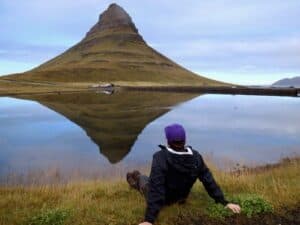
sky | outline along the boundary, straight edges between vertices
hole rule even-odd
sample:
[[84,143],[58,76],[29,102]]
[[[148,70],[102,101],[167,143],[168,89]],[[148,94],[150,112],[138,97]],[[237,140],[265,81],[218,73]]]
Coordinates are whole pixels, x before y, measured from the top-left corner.
[[[117,0],[113,2],[120,5],[128,12],[147,43],[165,55],[193,72],[215,79],[238,84],[265,85],[286,77],[300,76],[300,0],[238,0],[181,1],[175,0]],[[61,53],[81,40],[89,29],[98,21],[99,14],[105,10],[112,1],[96,0],[0,0],[0,75],[26,71],[35,67]]]

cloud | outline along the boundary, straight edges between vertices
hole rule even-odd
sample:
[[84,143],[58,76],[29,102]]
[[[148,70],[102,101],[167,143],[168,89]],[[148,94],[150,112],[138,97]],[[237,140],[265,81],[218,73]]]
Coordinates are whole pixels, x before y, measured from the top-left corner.
[[[237,96],[237,97],[218,95],[203,95],[185,103],[180,107],[176,108],[159,119],[169,118],[167,119],[171,121],[181,121],[191,129],[199,130],[200,129],[216,131],[233,132],[240,131],[238,132],[260,133],[266,135],[274,135],[278,136],[283,135],[297,139],[300,132],[299,124],[293,122],[298,120],[299,116],[298,114],[291,114],[290,112],[296,111],[299,106],[295,103],[299,100],[292,98],[283,99],[282,97],[275,97],[271,98],[263,96]],[[186,112],[190,113],[188,117],[186,117]],[[282,110],[283,106],[286,110]]]
[[[206,75],[215,79],[219,79],[231,82],[245,83],[245,78],[247,78],[247,84],[256,82],[263,84],[272,83],[281,78],[289,73],[297,75],[297,70],[300,75],[300,35],[292,37],[270,37],[267,39],[262,38],[232,39],[206,39],[194,39],[180,40],[172,43],[166,42],[153,45],[166,55],[171,56],[173,60],[186,67],[200,74]],[[227,78],[221,75],[227,73]],[[237,81],[237,77],[241,82]],[[177,46],[175,49],[173,46]]]
[[[169,0],[165,0],[157,2],[149,1],[116,1],[128,11],[140,29],[145,32],[146,36],[154,37],[157,31],[159,33],[158,40],[163,34],[172,36],[203,35],[237,35],[255,33],[260,32],[265,33],[277,30],[281,32],[286,29],[292,28],[295,29],[300,23],[298,19],[300,2],[291,0],[287,1],[272,0],[266,1],[234,1],[230,0],[198,1],[190,1],[178,2]],[[76,1],[66,0],[54,0],[50,1],[30,0],[25,1],[17,0],[2,0],[2,6],[5,10],[1,17],[4,17],[1,23],[11,23],[22,29],[22,26],[17,26],[24,24],[41,29],[44,27],[51,30],[61,31],[66,33],[66,35],[73,35],[77,37],[78,33],[84,32],[95,23],[98,18],[99,13],[106,9],[106,8],[112,1],[100,0],[80,0]]]
[[[300,13],[300,2],[295,0],[280,1],[274,0],[258,1],[260,0],[246,1],[220,0],[206,1],[177,1],[165,0],[159,1],[117,0],[116,2],[125,8],[129,13],[146,41],[170,58],[194,71],[225,73],[233,73],[237,70],[246,76],[250,71],[259,74],[268,70],[273,72],[292,73],[300,73],[299,54],[300,21],[298,17]],[[0,59],[17,62],[40,63],[52,57],[81,40],[90,27],[97,22],[99,14],[112,2],[107,0],[54,0],[50,1],[30,0],[25,1],[17,0],[2,0],[0,4],[0,23],[2,34],[0,38]]]
[[149,43],[154,47],[157,48],[162,48],[168,49],[171,54],[175,56],[192,57],[224,57],[233,56],[241,54],[250,55],[263,55],[278,54],[278,56],[285,56],[289,55],[292,57],[300,57],[300,33],[293,36],[287,36],[283,35],[279,36],[261,37],[251,38],[253,37],[242,38],[238,38],[234,37],[229,39],[220,37],[216,38],[192,38],[188,37],[181,39],[171,41],[163,40],[160,42]]
[[0,60],[9,60],[23,62],[36,63],[40,63],[41,61],[45,61],[61,53],[68,48],[70,47],[68,46],[58,45],[56,46],[52,45],[30,44],[19,42],[21,43],[17,42],[10,41],[6,42],[0,41]]

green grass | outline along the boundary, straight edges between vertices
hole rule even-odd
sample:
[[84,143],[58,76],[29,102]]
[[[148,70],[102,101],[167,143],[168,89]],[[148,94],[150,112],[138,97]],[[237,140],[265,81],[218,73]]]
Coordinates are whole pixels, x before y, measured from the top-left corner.
[[[87,224],[95,225],[100,224],[120,225],[125,224],[137,224],[143,220],[145,202],[142,196],[134,190],[130,189],[125,181],[93,181],[85,182],[72,183],[64,185],[53,185],[22,187],[0,187],[0,225],[23,224],[46,224],[52,221],[51,224],[68,224],[72,225]],[[245,215],[250,217],[257,214],[273,211],[274,214],[280,215],[286,208],[291,209],[299,205],[300,199],[299,189],[300,187],[300,164],[298,159],[270,169],[233,174],[213,170],[216,179],[226,194],[227,198],[232,198],[239,202],[242,206],[242,210]],[[193,188],[187,203],[183,205],[174,205],[163,209],[156,224],[164,225],[171,224],[176,224],[176,221],[186,217],[190,218],[203,216],[224,217],[226,222],[228,215],[224,214],[222,206],[216,206],[207,194],[199,182]]]
[[[240,205],[241,207],[241,214],[243,214],[250,218],[256,215],[263,213],[269,213],[273,212],[273,208],[272,204],[267,201],[262,197],[257,195],[258,194],[241,194],[228,198],[229,201]],[[210,217],[222,219],[233,215],[232,211],[226,208],[219,204],[211,204],[207,209],[207,213]]]
[[70,217],[70,211],[65,209],[55,208],[54,209],[50,209],[44,210],[46,209],[41,210],[38,214],[30,218],[29,218],[27,222],[24,222],[28,225],[61,225],[65,224],[66,220]]

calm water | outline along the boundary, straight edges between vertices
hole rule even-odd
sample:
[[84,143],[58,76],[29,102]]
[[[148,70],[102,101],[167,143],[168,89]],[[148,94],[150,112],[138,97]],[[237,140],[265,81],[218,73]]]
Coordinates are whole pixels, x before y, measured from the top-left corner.
[[161,93],[124,93],[109,95],[90,93],[83,93],[63,95],[57,95],[31,96],[21,99],[6,97],[0,98],[0,176],[3,182],[8,175],[19,177],[38,171],[48,171],[52,175],[58,173],[87,178],[121,173],[128,169],[150,165],[153,153],[158,150],[157,144],[165,143],[163,129],[167,125],[175,122],[183,124],[187,130],[188,143],[208,158],[212,159],[220,168],[231,167],[237,163],[252,165],[277,162],[281,157],[300,155],[300,99],[287,97],[271,97],[216,95],[204,95]]

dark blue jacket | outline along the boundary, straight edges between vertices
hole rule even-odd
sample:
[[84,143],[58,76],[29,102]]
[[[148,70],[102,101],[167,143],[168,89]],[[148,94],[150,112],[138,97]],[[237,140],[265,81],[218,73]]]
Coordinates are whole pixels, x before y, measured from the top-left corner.
[[160,145],[161,150],[155,153],[153,157],[152,165],[149,182],[149,190],[147,196],[147,205],[145,217],[145,221],[152,223],[154,222],[160,210],[163,206],[177,202],[183,201],[187,198],[190,191],[197,178],[202,182],[209,195],[218,203],[225,205],[228,203],[225,199],[221,190],[215,181],[210,171],[205,164],[201,155],[190,147],[186,147],[186,152],[177,152],[164,146]]

